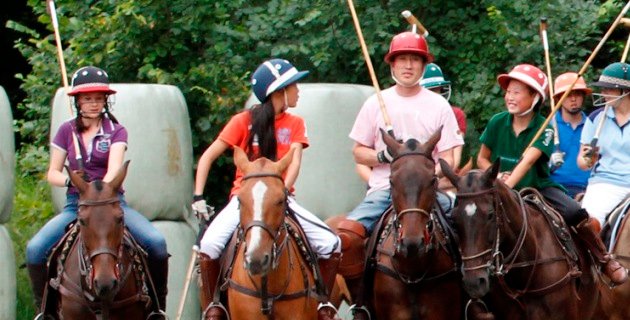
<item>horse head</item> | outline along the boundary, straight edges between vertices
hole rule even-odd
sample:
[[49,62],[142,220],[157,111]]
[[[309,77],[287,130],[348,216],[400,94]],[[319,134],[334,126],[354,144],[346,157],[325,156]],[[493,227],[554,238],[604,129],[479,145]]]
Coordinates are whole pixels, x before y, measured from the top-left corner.
[[112,181],[108,182],[97,180],[87,183],[81,176],[66,167],[73,185],[79,190],[78,215],[78,220],[80,231],[79,253],[80,257],[80,268],[86,277],[85,280],[88,288],[93,289],[97,297],[106,300],[113,298],[118,288],[120,279],[120,268],[124,230],[124,215],[120,203],[118,192],[125,178],[129,161],[126,161]]
[[435,164],[432,153],[441,136],[441,126],[423,145],[417,139],[410,139],[400,144],[391,136],[381,129],[382,138],[393,157],[391,165],[390,183],[391,187],[392,203],[396,214],[394,226],[398,233],[396,241],[396,254],[406,257],[417,257],[423,254],[429,246],[431,230],[431,218],[430,213],[436,198],[437,179],[435,173]]
[[239,148],[235,148],[234,155],[234,161],[236,165],[244,174],[238,196],[240,215],[240,221],[243,232],[245,247],[244,259],[245,269],[252,275],[259,275],[264,276],[274,268],[282,248],[280,241],[287,238],[284,222],[285,213],[287,209],[287,197],[288,193],[285,187],[282,174],[292,161],[293,149],[280,160],[276,162],[263,157],[250,162],[244,151]]
[[455,229],[458,235],[458,243],[462,258],[462,268],[464,287],[472,298],[479,298],[484,296],[488,293],[490,286],[489,278],[492,268],[492,259],[496,251],[498,229],[500,221],[498,214],[501,204],[499,197],[499,192],[509,192],[509,188],[496,178],[499,171],[499,160],[485,171],[477,170],[472,170],[462,176],[457,176],[446,162],[440,160],[441,170],[457,189],[457,196],[452,214]]

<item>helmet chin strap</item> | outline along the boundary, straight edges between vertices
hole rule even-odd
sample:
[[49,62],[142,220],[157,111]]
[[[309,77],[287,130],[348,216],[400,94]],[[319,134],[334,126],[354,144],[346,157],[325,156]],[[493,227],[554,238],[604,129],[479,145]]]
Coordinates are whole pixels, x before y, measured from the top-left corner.
[[103,117],[106,113],[106,111],[104,109],[99,115],[94,117],[90,117],[85,115],[85,112],[81,111],[79,111],[79,115],[83,118],[95,120],[93,119],[99,119],[103,118]]
[[524,112],[520,114],[517,115],[519,116],[524,116],[532,112],[535,106],[538,102],[540,99],[540,94],[536,94],[536,97],[534,99],[530,108]]
[[[391,67],[390,66],[390,71],[391,77],[395,82],[397,84],[403,87],[410,88],[419,86],[420,83],[422,79],[422,77],[419,78],[415,83],[408,85],[401,83],[396,77]],[[424,73],[424,69],[423,72],[421,73]]]

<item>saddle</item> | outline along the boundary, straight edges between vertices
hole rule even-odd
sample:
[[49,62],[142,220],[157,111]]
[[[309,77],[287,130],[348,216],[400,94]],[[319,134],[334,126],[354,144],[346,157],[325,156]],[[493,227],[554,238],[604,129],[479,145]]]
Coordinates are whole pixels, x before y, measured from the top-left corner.
[[608,215],[605,224],[602,228],[601,234],[604,241],[609,251],[613,249],[616,243],[619,230],[622,230],[624,222],[624,218],[627,216],[628,210],[630,207],[630,194],[615,207]]
[[[226,248],[225,254],[222,255],[220,259],[221,268],[219,281],[214,294],[213,302],[220,305],[226,305],[227,297],[226,292],[228,287],[233,287],[238,290],[247,291],[248,294],[257,295],[257,292],[248,292],[251,290],[242,287],[238,284],[233,282],[230,278],[234,268],[234,263],[243,240],[243,229],[239,226],[233,234]],[[284,220],[288,231],[288,235],[297,245],[301,256],[312,271],[316,283],[315,292],[322,297],[326,295],[326,289],[317,262],[317,256],[310,245],[302,227],[295,216],[295,212],[287,206],[287,213]],[[309,288],[305,294],[310,294],[311,290]],[[293,298],[293,296],[281,298],[282,299]]]
[[528,187],[520,190],[519,194],[526,203],[536,208],[543,213],[543,217],[547,220],[548,224],[553,232],[555,238],[567,257],[568,257],[572,268],[578,268],[577,264],[578,260],[578,250],[572,237],[569,229],[566,223],[558,211],[546,201],[540,192],[533,188]]
[[[65,277],[65,264],[71,251],[78,242],[79,231],[80,229],[79,225],[74,222],[69,225],[65,234],[57,243],[54,247],[47,263],[48,275],[49,280],[45,288],[43,296],[41,309],[44,315],[56,317],[60,295],[65,296],[94,310],[98,311],[100,304],[95,298],[85,291],[81,296],[61,284],[61,280]],[[150,306],[158,306],[157,297],[152,297],[149,293],[149,287],[154,287],[148,271],[147,254],[136,241],[128,230],[125,229],[123,244],[125,250],[130,256],[132,260],[127,271],[123,277],[123,283],[132,271],[135,273],[141,292],[129,298],[112,302],[111,308],[119,308],[138,301],[144,301],[147,308]],[[77,290],[82,290],[81,286],[74,288],[74,283],[73,289]],[[155,293],[155,288],[150,291]]]

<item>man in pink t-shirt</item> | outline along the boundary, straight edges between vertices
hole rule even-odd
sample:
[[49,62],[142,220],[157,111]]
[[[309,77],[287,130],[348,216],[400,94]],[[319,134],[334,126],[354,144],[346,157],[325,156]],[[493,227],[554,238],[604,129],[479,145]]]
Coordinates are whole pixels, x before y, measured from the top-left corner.
[[[404,141],[413,137],[423,143],[442,126],[441,139],[433,152],[434,160],[441,158],[453,166],[453,148],[464,144],[463,140],[458,131],[458,125],[450,105],[441,95],[419,86],[426,64],[433,60],[425,40],[421,35],[410,32],[403,32],[393,38],[385,60],[390,66],[395,85],[381,92],[387,111],[392,123],[395,138]],[[368,183],[369,188],[363,201],[338,224],[339,235],[342,241],[342,259],[339,271],[347,280],[360,279],[363,269],[364,254],[363,241],[372,230],[375,224],[391,203],[390,186],[389,179],[391,158],[381,137],[379,128],[387,129],[384,122],[376,96],[371,96],[364,104],[357,117],[349,137],[354,140],[353,155],[357,163],[372,168]],[[451,210],[450,197],[438,192],[438,202],[445,212]],[[440,166],[436,166],[436,173],[440,174]]]

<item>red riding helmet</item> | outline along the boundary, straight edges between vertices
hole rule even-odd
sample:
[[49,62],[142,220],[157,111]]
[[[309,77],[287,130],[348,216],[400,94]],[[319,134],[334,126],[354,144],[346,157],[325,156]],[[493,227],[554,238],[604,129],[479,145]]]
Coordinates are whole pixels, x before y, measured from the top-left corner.
[[417,54],[424,58],[425,63],[430,63],[433,61],[433,57],[430,53],[426,39],[422,36],[412,32],[403,32],[393,37],[389,50],[384,59],[386,63],[391,63],[397,55],[408,53]]
[[541,97],[543,103],[546,97],[547,79],[546,75],[538,68],[529,64],[521,64],[516,66],[507,74],[502,74],[497,77],[498,83],[503,90],[506,90],[509,84],[510,80],[514,79],[522,82],[536,91]]

